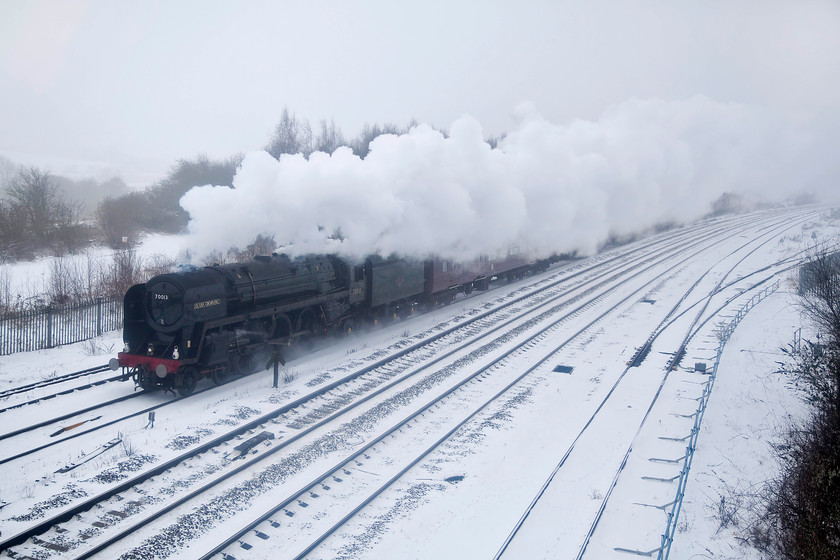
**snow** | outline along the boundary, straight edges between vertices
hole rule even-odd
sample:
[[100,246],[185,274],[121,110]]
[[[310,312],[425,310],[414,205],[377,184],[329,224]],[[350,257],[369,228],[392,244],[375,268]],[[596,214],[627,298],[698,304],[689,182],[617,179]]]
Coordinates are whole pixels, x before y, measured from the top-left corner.
[[678,559],[702,555],[725,559],[760,559],[760,554],[744,544],[750,518],[749,498],[760,493],[762,483],[774,477],[778,470],[772,446],[796,420],[801,419],[806,409],[800,395],[778,371],[777,361],[784,361],[784,355],[780,349],[793,343],[796,331],[802,327],[802,337],[814,339],[800,313],[793,290],[787,289],[776,293],[751,311],[737,328],[723,351],[720,370],[703,424],[671,556]]
[[[92,247],[76,254],[69,254],[59,257],[47,256],[28,261],[0,263],[0,289],[8,290],[8,302],[14,303],[20,300],[24,301],[41,297],[51,292],[50,287],[55,269],[60,266],[74,278],[78,278],[84,281],[98,277],[97,271],[110,268],[116,252],[108,247]],[[147,234],[136,248],[141,263],[156,260],[177,260],[182,249],[181,236],[158,234]]]
[[[606,496],[610,496],[585,558],[635,558],[615,548],[649,550],[658,546],[667,518],[662,506],[674,500],[676,485],[648,478],[670,478],[681,467],[649,459],[676,459],[685,453],[685,443],[660,439],[686,436],[708,376],[692,371],[695,361],[715,362],[718,323],[731,317],[753,292],[732,301],[695,336],[681,367],[662,378],[666,355],[699,310],[694,306],[659,340],[641,367],[625,369],[625,363],[669,309],[708,266],[721,262],[680,309],[697,303],[742,255],[726,259],[727,252],[748,240],[740,237],[667,273],[658,268],[611,297],[615,302],[628,295],[620,310],[579,337],[464,426],[312,553],[312,557],[492,558],[568,448],[574,448],[503,558],[571,557],[577,554],[586,531]],[[144,468],[141,463],[176,456],[180,450],[253,418],[410,342],[415,335],[460,321],[488,305],[517,295],[517,290],[577,265],[561,265],[538,277],[459,300],[450,306],[322,347],[286,364],[287,381],[273,390],[270,373],[260,373],[196,395],[159,414],[152,429],[144,416],[105,430],[93,439],[77,438],[55,446],[20,464],[0,465],[0,501],[9,503],[0,510],[0,530],[5,538],[12,530],[11,516],[24,514],[34,504],[77,492],[90,493],[97,487],[94,481]],[[779,274],[780,288],[750,310],[724,348],[700,432],[670,557],[759,558],[743,541],[748,506],[737,503],[738,497],[753,493],[777,471],[771,445],[793,419],[801,417],[805,404],[776,370],[782,347],[792,341],[795,329],[809,330],[798,313],[791,272]],[[54,349],[0,357],[0,389],[103,364],[122,346],[120,333],[108,333],[94,340]],[[837,234],[837,222],[819,219],[773,235],[773,241],[743,262],[729,280],[808,247],[812,231],[827,239]],[[382,480],[388,459],[401,464],[412,452],[380,447],[347,480],[360,485],[366,469]],[[534,352],[544,354],[570,337],[600,311],[583,309],[581,316],[561,325]],[[52,472],[68,461],[77,461],[118,436],[123,442],[67,474]],[[534,360],[514,357],[489,383],[498,386],[517,375]],[[725,289],[709,308],[709,312],[765,277],[756,275]],[[320,498],[339,508],[349,507],[362,486],[347,485],[343,491]],[[16,425],[59,409],[36,406],[11,411]],[[150,530],[138,532],[135,545],[171,525],[186,511],[175,510]],[[174,479],[162,476],[150,497],[160,508]],[[424,441],[449,424],[423,420],[417,438]],[[130,400],[150,406],[173,398],[161,393]],[[107,394],[131,393],[131,384],[112,383]],[[629,458],[614,487],[607,484],[624,456]],[[149,255],[175,245],[170,239],[160,238]],[[371,431],[345,441],[348,450],[371,436]],[[210,535],[193,542],[189,556],[196,554]],[[558,364],[573,366],[571,374],[551,371]],[[256,505],[273,500],[275,492],[255,498]],[[477,397],[461,396],[465,412]],[[291,477],[284,486],[297,487],[304,482]],[[199,472],[214,465],[209,462],[191,466]],[[720,512],[737,513],[727,525]],[[278,454],[275,463],[292,454],[291,448]],[[270,550],[292,554],[283,543]],[[649,411],[647,406],[658,390],[661,394]],[[114,415],[135,403],[115,406]],[[4,444],[4,456],[15,452]],[[247,470],[242,479],[257,475]]]
[[55,348],[0,356],[0,390],[27,384],[40,380],[49,379],[60,375],[104,365],[123,348],[122,331],[107,332],[90,340]]

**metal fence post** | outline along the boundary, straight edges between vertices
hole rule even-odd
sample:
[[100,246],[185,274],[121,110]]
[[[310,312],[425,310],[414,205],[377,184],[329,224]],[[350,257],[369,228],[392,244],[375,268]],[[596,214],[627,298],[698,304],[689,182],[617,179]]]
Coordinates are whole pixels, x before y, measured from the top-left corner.
[[52,330],[53,318],[52,307],[51,305],[47,307],[47,339],[46,348],[52,348]]
[[[60,305],[56,307],[51,304],[38,309],[26,310],[22,308],[0,313],[0,356],[69,344],[99,336],[108,331],[121,327],[123,311],[120,299],[105,299],[96,297],[96,310],[92,300],[84,304]],[[96,317],[91,316],[95,311]]]

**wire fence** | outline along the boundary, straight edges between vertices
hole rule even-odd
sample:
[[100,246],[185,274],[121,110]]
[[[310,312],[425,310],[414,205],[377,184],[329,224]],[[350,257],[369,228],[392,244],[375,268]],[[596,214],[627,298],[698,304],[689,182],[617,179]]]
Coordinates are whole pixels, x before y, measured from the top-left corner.
[[123,303],[121,299],[98,299],[91,302],[48,307],[43,310],[33,311],[13,312],[0,317],[0,355],[8,355],[18,352],[38,350],[87,340],[108,331],[116,330],[122,328],[123,312]]
[[740,322],[753,307],[780,288],[779,280],[757,293],[739,309],[734,317],[717,331],[720,341],[716,352],[715,361],[694,415],[694,422],[688,442],[687,451],[679,477],[675,500],[668,515],[667,525],[662,537],[661,546],[658,551],[658,560],[667,560],[669,556],[679,515],[685,494],[685,489],[697,442],[701,425],[714,384],[723,349],[737,326]]

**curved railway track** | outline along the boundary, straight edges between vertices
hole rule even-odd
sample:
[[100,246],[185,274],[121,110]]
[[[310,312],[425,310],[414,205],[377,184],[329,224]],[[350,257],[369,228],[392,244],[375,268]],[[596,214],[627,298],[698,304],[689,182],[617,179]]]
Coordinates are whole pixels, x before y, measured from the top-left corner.
[[[596,513],[590,524],[576,557],[582,559],[606,508],[617,482],[627,463],[636,441],[659,398],[671,372],[676,368],[684,355],[689,341],[699,332],[701,327],[713,318],[731,302],[768,281],[773,275],[763,279],[726,300],[721,306],[702,319],[711,301],[726,288],[731,287],[754,275],[772,268],[788,270],[782,267],[789,259],[772,264],[725,284],[726,279],[752,254],[775,238],[777,234],[801,225],[801,220],[791,224],[784,224],[776,228],[769,228],[757,238],[750,240],[720,259],[719,264],[754,243],[764,235],[772,235],[742,256],[724,272],[707,294],[677,314],[678,310],[703,279],[715,267],[710,267],[683,295],[662,320],[634,358],[628,364],[598,407],[572,441],[540,488],[495,555],[496,559],[503,558],[539,502],[574,451],[575,447],[601,411],[631,368],[639,366],[641,362],[637,358],[645,356],[659,336],[696,307],[700,308],[685,328],[685,334],[671,352],[659,351],[671,356],[664,365],[662,379],[651,399],[634,435],[621,459]],[[529,545],[521,545],[510,557],[516,557]]]
[[[479,369],[462,383],[456,386],[385,431],[339,464],[332,467],[292,494],[284,498],[274,507],[203,555],[202,559],[221,554],[223,558],[257,558],[268,553],[260,547],[261,541],[269,541],[272,535],[282,534],[284,547],[288,547],[288,539],[305,531],[307,525],[314,524],[313,513],[307,510],[306,520],[294,524],[290,521],[287,508],[299,505],[312,496],[318,497],[319,490],[355,470],[370,469],[381,473],[382,465],[369,466],[376,447],[399,430],[408,430],[415,419],[441,403],[442,399],[448,398],[466,385],[480,381],[509,356],[533,344],[535,339],[592,304],[593,299],[569,313],[534,336],[524,341],[497,359]],[[608,316],[639,292],[655,282],[654,278],[602,313],[558,346],[551,349],[532,366],[478,406],[469,408],[471,412],[442,436],[418,454],[400,470],[360,500],[356,500],[357,505],[343,517],[318,535],[306,537],[310,543],[291,557],[298,559],[308,555],[371,502],[446,441],[456,432],[522,381],[532,372],[544,364],[561,349]],[[684,296],[668,315],[670,317],[685,298]],[[668,270],[673,270],[686,261],[681,261]],[[688,291],[686,295],[695,288],[699,280]]]
[[[460,329],[476,323],[498,312],[513,306],[519,305],[528,298],[534,297],[564,282],[581,278],[587,274],[611,264],[623,266],[622,259],[626,259],[633,254],[650,248],[656,244],[669,245],[670,241],[666,243],[652,242],[635,249],[631,252],[604,259],[594,264],[569,273],[558,280],[548,281],[535,291],[526,293],[461,322],[453,327],[428,337],[423,340],[393,354],[392,358],[397,358],[430,344]],[[181,398],[175,398],[170,401],[156,404],[152,406],[141,405],[137,411],[119,415],[107,422],[102,422],[58,439],[50,440],[21,452],[12,454],[0,460],[0,465],[57,445],[68,439],[82,436],[129,419],[144,415],[170,405],[179,406],[175,403]],[[133,398],[144,393],[132,393],[108,401],[88,406],[17,429],[5,434],[0,434],[0,440],[18,436],[29,436],[35,430],[48,427],[50,431],[61,428],[60,423],[80,416],[87,413],[100,412],[112,404]],[[660,251],[679,250],[681,246],[660,248]]]
[[[106,492],[79,503],[57,515],[11,537],[0,542],[0,549],[18,546],[29,540],[20,553],[31,547],[40,551],[51,550],[67,557],[87,558],[120,541],[139,528],[154,523],[156,517],[162,517],[194,499],[218,490],[218,483],[247,472],[276,452],[301,444],[311,432],[324,429],[328,422],[335,422],[353,410],[373,406],[370,402],[397,391],[399,386],[411,382],[438,363],[449,368],[470,351],[482,355],[490,352],[486,339],[498,332],[504,332],[494,340],[509,340],[514,329],[523,329],[522,324],[545,322],[562,311],[563,316],[541,331],[545,331],[588,312],[589,307],[602,300],[616,285],[653,270],[659,263],[681,252],[684,259],[667,270],[673,271],[693,256],[687,252],[689,246],[697,247],[717,236],[718,240],[738,235],[742,230],[724,232],[722,227],[709,226],[706,237],[699,237],[696,230],[684,234],[683,245],[675,245],[671,239],[642,244],[631,252],[610,258],[590,266],[575,265],[576,271],[547,275],[538,288],[416,343],[401,349],[391,355],[341,378],[293,402],[277,408],[222,435],[193,448],[111,488]],[[137,494],[147,494],[151,491],[137,490],[157,477],[163,478],[181,465],[193,470],[198,463],[208,463],[202,457],[235,453],[239,439],[273,429],[275,438],[261,440],[243,452],[243,462],[231,468],[220,467],[216,472],[225,472],[216,479],[192,483],[200,486],[159,508],[157,514],[142,516],[139,522],[124,522],[119,514],[107,514],[114,518],[103,522],[101,513],[90,525],[101,530],[92,533],[102,533],[111,527],[120,532],[102,538],[90,536],[90,546],[77,543],[73,546],[60,543],[68,541],[66,534],[79,528],[59,530],[56,526],[83,515],[92,507],[112,512],[118,509],[108,509],[118,502],[130,504],[134,501],[121,494],[131,491]],[[298,504],[327,486],[345,470],[348,462],[360,463],[369,460],[376,444],[382,444],[398,430],[406,430],[417,417],[440,405],[440,399],[451,398],[462,387],[484,383],[501,357],[464,380],[438,399],[396,424],[368,446],[313,479],[299,491],[280,501],[286,506]],[[563,346],[554,348],[533,368],[515,379],[428,449],[411,464],[416,464],[456,430],[506,393],[528,374],[555,354]],[[654,276],[566,340],[564,346],[658,280]],[[632,254],[651,250],[658,243],[671,245],[632,264],[618,262]],[[269,535],[256,527],[278,514],[275,508],[243,531]],[[241,531],[226,540],[224,546],[211,548],[212,555],[243,538]],[[515,349],[534,348],[536,335],[528,335]],[[289,427],[292,417],[306,427],[295,434]],[[331,531],[341,526],[365,504],[361,504],[347,517],[335,524]],[[374,494],[378,495],[409,469],[410,465]],[[424,352],[428,355],[417,366],[411,354]],[[604,273],[600,269],[610,264],[617,268]],[[322,542],[331,532],[314,540],[313,545]],[[497,324],[489,328],[480,323],[486,320]],[[754,226],[757,220],[742,225],[745,229]],[[477,331],[473,334],[463,334],[471,326]],[[574,278],[580,281],[576,286],[567,286]],[[584,301],[572,310],[565,311],[580,301]],[[440,343],[447,337],[455,342]],[[396,363],[405,358],[409,365]],[[276,430],[286,420],[285,429]],[[583,279],[590,272],[595,278]],[[506,309],[509,316],[500,319]]]

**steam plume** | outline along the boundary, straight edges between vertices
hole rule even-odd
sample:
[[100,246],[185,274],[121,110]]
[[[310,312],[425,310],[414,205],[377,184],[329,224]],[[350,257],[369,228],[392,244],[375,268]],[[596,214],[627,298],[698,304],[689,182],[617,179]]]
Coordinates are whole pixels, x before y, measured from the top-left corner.
[[234,246],[244,247],[259,234],[273,234],[286,253],[335,252],[356,258],[374,252],[423,258],[432,254],[463,260],[518,244],[540,254],[577,250],[589,254],[611,234],[633,233],[663,221],[689,221],[708,213],[712,203],[726,191],[749,198],[782,199],[804,188],[819,189],[821,178],[834,172],[802,159],[814,140],[759,109],[694,97],[685,101],[631,100],[608,109],[597,122],[549,123],[525,103],[517,109],[519,124],[494,150],[484,140],[480,124],[468,115],[452,123],[448,137],[423,124],[400,136],[386,135],[375,138],[364,161],[342,147],[330,155],[316,152],[309,157],[283,155],[278,161],[262,151],[248,154],[234,179],[234,188],[196,186],[180,200],[191,216],[189,245],[197,255]]

